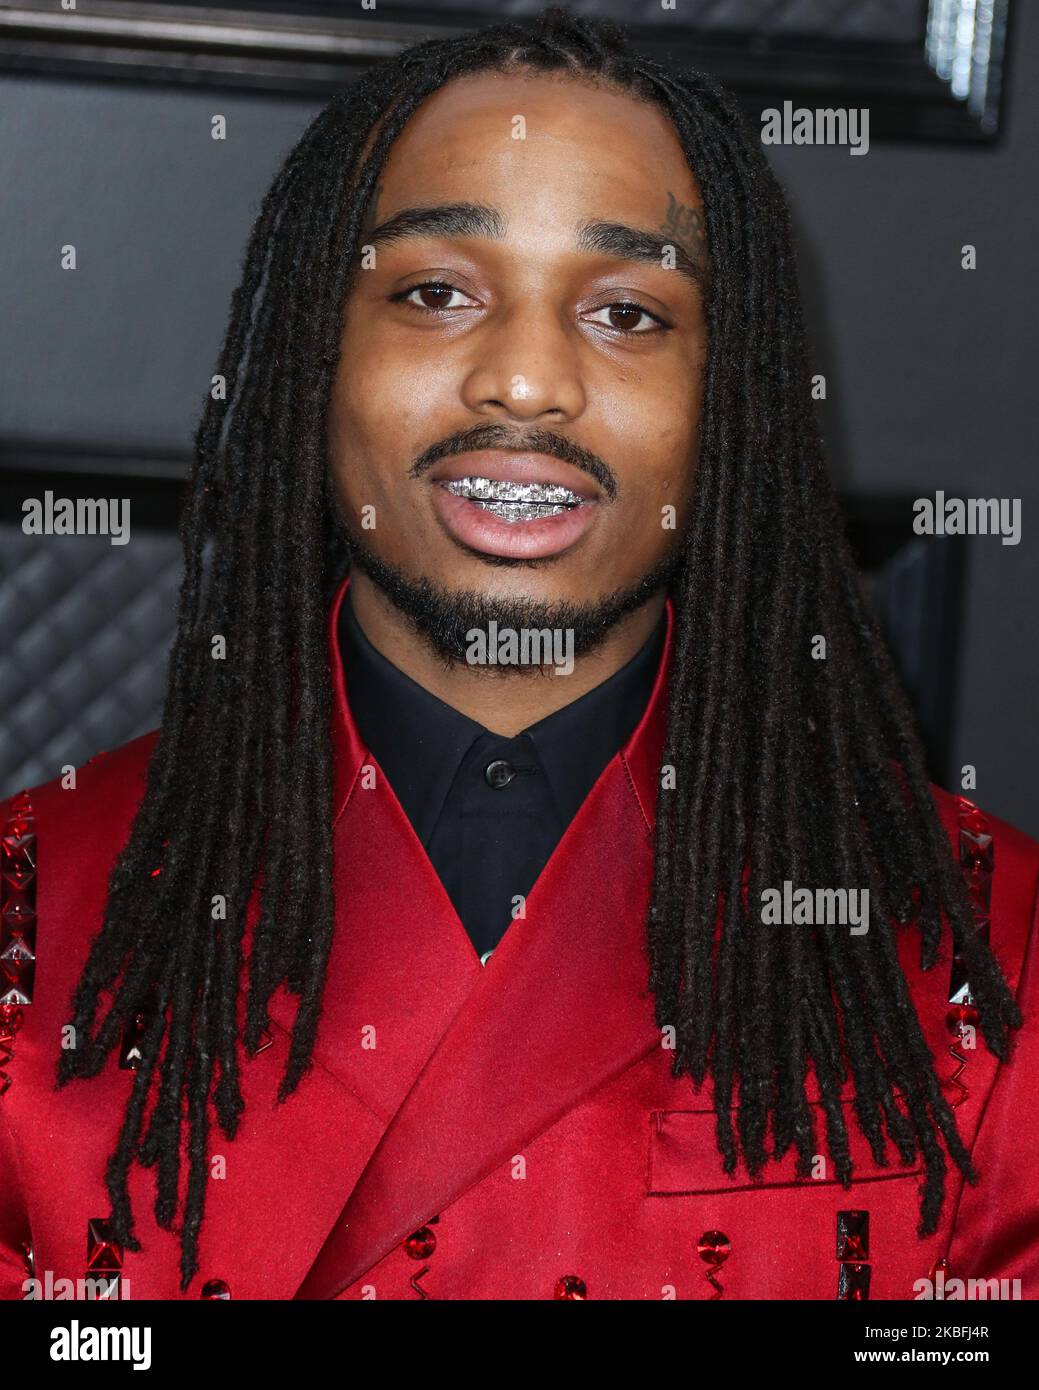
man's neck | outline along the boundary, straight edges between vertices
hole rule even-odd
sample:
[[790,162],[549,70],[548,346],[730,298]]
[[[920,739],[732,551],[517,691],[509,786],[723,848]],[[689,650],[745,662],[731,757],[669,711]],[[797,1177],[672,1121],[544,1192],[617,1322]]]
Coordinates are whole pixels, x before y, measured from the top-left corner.
[[518,675],[490,668],[458,664],[448,667],[379,588],[362,571],[355,569],[350,581],[350,600],[358,623],[371,644],[389,661],[429,692],[494,733],[510,738],[589,692],[627,664],[650,637],[664,609],[667,595],[661,590],[636,611],[617,622],[597,649],[575,659],[571,673],[557,676],[551,667]]

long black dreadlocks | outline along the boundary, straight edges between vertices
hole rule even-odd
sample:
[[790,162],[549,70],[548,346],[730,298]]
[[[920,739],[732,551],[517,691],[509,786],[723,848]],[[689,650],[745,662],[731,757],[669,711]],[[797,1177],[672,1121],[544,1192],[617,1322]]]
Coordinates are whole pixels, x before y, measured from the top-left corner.
[[[256,218],[217,370],[226,380],[226,400],[207,399],[181,529],[186,562],[162,728],[133,830],[111,874],[107,909],[71,1006],[80,1046],[61,1055],[57,1083],[96,1074],[145,996],[153,1002],[122,1127],[106,1173],[115,1238],[137,1251],[127,1184],[132,1161],[157,1166],[156,1220],[170,1229],[178,1206],[182,1126],[188,1114],[188,1172],[181,1233],[182,1290],[194,1275],[205,1198],[210,1099],[228,1139],[241,1116],[236,1010],[247,899],[262,870],[260,910],[249,960],[244,1048],[258,1048],[271,995],[281,984],[300,999],[279,1098],[290,1095],[309,1066],[332,936],[330,682],[325,633],[328,600],[350,563],[326,464],[325,413],[366,209],[391,145],[424,98],[463,73],[535,70],[599,81],[659,105],[672,121],[703,192],[712,277],[706,306],[709,337],[695,514],[674,595],[677,623],[664,763],[678,770],[675,788],[661,790],[648,940],[658,1023],[676,1028],[675,1074],[713,1078],[722,1165],[760,1171],[771,1126],[776,1157],[795,1147],[799,1172],[807,1173],[816,1144],[804,1080],[810,1063],[819,1080],[829,1153],[842,1182],[852,1171],[840,1094],[851,1070],[856,1118],[881,1163],[889,1136],[904,1163],[924,1159],[920,1234],[935,1230],[945,1192],[945,1149],[971,1182],[977,1178],[942,1094],[897,956],[892,921],[919,926],[924,967],[935,963],[944,922],[964,959],[987,1047],[1002,1059],[1020,1015],[992,954],[975,931],[969,901],[933,803],[913,723],[847,549],[809,404],[801,314],[785,199],[731,98],[707,78],[634,55],[618,27],[549,9],[531,30],[510,22],[460,38],[427,42],[367,72],[320,112],[286,160]],[[838,926],[784,932],[752,918],[747,904],[787,878],[799,885],[868,885],[871,929],[855,938]],[[227,920],[212,921],[213,885],[227,898]],[[213,634],[226,635],[231,660],[211,660]],[[828,641],[826,660],[810,658],[814,636]],[[113,992],[108,1014],[97,1023],[102,991]],[[156,1071],[154,1106],[141,1134]]]

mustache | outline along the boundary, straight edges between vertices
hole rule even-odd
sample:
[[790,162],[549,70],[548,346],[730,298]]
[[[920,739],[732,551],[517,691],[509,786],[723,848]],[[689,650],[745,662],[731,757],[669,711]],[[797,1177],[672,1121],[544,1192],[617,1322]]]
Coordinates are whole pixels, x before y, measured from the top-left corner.
[[441,459],[472,451],[497,449],[520,453],[537,453],[557,458],[592,476],[610,500],[614,500],[618,490],[616,478],[612,470],[598,457],[566,437],[541,428],[536,428],[519,434],[502,425],[491,422],[475,426],[455,434],[422,452],[409,470],[409,478],[418,479]]

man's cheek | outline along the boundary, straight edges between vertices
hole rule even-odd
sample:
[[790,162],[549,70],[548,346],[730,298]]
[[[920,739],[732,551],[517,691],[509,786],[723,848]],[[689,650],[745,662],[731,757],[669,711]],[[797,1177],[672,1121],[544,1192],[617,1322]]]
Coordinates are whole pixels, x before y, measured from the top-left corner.
[[376,460],[368,459],[363,465],[349,472],[344,481],[351,511],[357,521],[363,520],[364,509],[369,509],[370,524],[377,524],[378,518],[388,518],[398,510],[400,501],[398,488]]

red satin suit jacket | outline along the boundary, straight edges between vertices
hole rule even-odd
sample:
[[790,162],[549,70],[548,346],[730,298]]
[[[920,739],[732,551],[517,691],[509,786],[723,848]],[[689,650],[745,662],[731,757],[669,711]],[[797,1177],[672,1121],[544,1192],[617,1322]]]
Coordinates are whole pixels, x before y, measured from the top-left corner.
[[[829,1175],[797,1180],[792,1155],[770,1163],[760,1179],[722,1173],[710,1092],[673,1077],[649,996],[644,938],[672,622],[653,694],[637,730],[604,770],[485,969],[385,777],[360,776],[373,762],[353,726],[335,634],[345,582],[330,613],[327,644],[334,681],[334,880],[338,916],[313,1067],[287,1102],[276,1103],[295,1003],[280,990],[271,1006],[271,1044],[243,1063],[244,1117],[232,1143],[214,1126],[209,1146],[226,1161],[208,1188],[198,1274],[181,1294],[178,1237],[153,1221],[154,1172],[133,1166],[130,1189],[141,1250],[121,1259],[130,1298],[377,1299],[913,1299],[938,1266],[952,1279],[1020,1279],[1023,1298],[1039,1293],[1039,1213],[1035,1178],[1039,1076],[1035,933],[1039,844],[939,790],[934,794],[955,855],[971,855],[990,895],[991,942],[1026,1015],[1010,1062],[999,1065],[981,1041],[970,1051],[949,1021],[950,959],[921,974],[916,933],[899,932],[899,947],[928,1043],[982,1180],[972,1188],[950,1161],[941,1227],[931,1239],[917,1239],[919,1168],[878,1167],[848,1111],[855,1179],[846,1190]],[[90,760],[68,791],[56,779],[0,806],[5,838],[6,974],[18,974],[10,943],[21,933],[23,986],[35,912],[35,978],[19,1021],[7,1008],[0,1061],[0,1294],[21,1299],[30,1245],[36,1279],[84,1277],[89,1225],[110,1212],[103,1181],[133,1077],[112,1055],[101,1074],[54,1091],[54,1074],[73,989],[102,916],[108,872],[128,833],[156,732]]]

